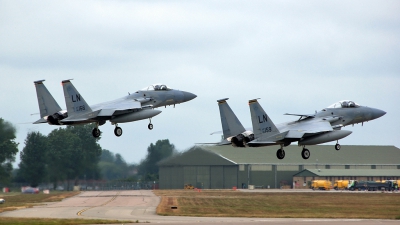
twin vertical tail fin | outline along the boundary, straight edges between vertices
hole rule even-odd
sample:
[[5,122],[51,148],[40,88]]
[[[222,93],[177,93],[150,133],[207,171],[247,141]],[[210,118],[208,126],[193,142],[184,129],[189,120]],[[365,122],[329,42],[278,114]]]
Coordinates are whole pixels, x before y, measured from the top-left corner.
[[219,108],[221,121],[222,126],[223,130],[224,139],[231,137],[244,132],[246,130],[245,129],[236,116],[226,101],[229,98],[227,98],[223,99],[217,100]]
[[262,137],[267,137],[275,135],[280,133],[279,131],[272,121],[258,102],[257,99],[253,99],[255,100],[249,100],[249,104],[251,115],[253,130],[255,139]]
[[81,95],[76,89],[70,81],[71,80],[63,80],[62,83],[65,99],[67,110],[69,117],[72,117],[92,112],[92,110]]
[[40,113],[41,120],[34,122],[38,123],[47,122],[42,118],[56,113],[62,110],[54,98],[43,83],[44,80],[37,80],[39,81],[34,81],[38,102]]

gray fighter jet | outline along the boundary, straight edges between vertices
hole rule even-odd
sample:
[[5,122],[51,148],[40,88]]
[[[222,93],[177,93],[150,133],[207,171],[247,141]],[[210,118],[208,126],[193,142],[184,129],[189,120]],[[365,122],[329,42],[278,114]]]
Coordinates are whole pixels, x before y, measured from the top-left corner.
[[379,109],[361,106],[352,101],[346,100],[338,102],[329,106],[314,114],[290,114],[286,113],[285,115],[292,115],[301,117],[298,120],[275,125],[263,109],[256,99],[249,100],[249,104],[254,134],[254,139],[246,143],[250,147],[256,147],[274,145],[281,145],[276,154],[278,159],[282,159],[286,156],[283,147],[289,145],[293,142],[298,142],[298,145],[303,147],[301,154],[304,160],[310,158],[310,151],[304,147],[307,145],[314,145],[333,141],[337,141],[335,149],[340,151],[340,147],[338,140],[350,135],[353,131],[341,130],[342,127],[366,122],[381,117],[387,113]]
[[97,125],[92,132],[93,137],[99,137],[101,133],[97,126],[104,125],[108,119],[115,126],[114,133],[118,137],[122,135],[122,128],[118,127],[118,123],[122,123],[136,121],[145,119],[149,119],[148,129],[154,129],[150,119],[162,112],[153,108],[159,107],[178,104],[189,101],[197,97],[196,95],[189,92],[183,91],[175,90],[163,84],[158,84],[152,85],[121,98],[111,101],[89,106],[82,96],[73,85],[70,80],[66,80],[62,81],[66,105],[67,110],[62,110],[53,97],[49,92],[43,83],[44,79],[38,81],[34,81],[39,105],[41,119],[40,119],[33,124],[46,123],[53,125],[68,125],[94,123]]

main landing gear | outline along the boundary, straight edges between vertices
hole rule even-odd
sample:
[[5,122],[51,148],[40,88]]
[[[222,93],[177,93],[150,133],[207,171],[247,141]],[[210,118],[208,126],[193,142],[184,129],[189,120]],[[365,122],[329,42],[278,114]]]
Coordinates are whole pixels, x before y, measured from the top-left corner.
[[277,151],[276,155],[278,159],[282,160],[285,156],[285,151],[283,149],[283,145],[281,145],[281,148],[277,150]]
[[301,155],[303,159],[308,159],[310,156],[310,151],[309,150],[304,147],[306,146],[303,146],[303,151],[302,149]]
[[123,132],[121,127],[118,127],[118,124],[115,124],[116,126],[114,130],[114,134],[118,137],[120,137],[121,136]]
[[92,134],[94,138],[96,138],[100,137],[101,133],[102,132],[98,129],[99,125],[103,125],[105,123],[103,122],[96,122],[95,125],[96,125],[94,129],[93,127]]
[[[98,128],[99,124],[100,123],[96,123],[96,127],[92,130],[92,133],[93,137],[97,138],[100,137],[101,133],[100,129]],[[115,127],[114,132],[115,136],[120,137],[123,133],[122,128],[117,125],[119,124],[115,123],[111,123],[116,126]],[[153,123],[152,125],[151,120],[150,118],[150,123],[148,125],[148,129],[151,130],[153,129]],[[105,123],[101,123],[100,125],[104,124]]]
[[92,133],[93,137],[98,138],[100,136],[101,132],[96,126],[92,131]]

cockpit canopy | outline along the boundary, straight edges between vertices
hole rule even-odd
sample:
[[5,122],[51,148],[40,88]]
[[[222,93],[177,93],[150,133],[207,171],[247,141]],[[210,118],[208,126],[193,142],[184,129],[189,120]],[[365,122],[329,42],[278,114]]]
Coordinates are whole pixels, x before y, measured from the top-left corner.
[[160,84],[155,84],[151,85],[140,90],[148,91],[150,90],[159,91],[164,91],[173,89],[167,86],[168,85]]
[[329,106],[326,108],[355,108],[361,106],[359,105],[353,101],[349,100],[343,100],[341,101],[340,101]]

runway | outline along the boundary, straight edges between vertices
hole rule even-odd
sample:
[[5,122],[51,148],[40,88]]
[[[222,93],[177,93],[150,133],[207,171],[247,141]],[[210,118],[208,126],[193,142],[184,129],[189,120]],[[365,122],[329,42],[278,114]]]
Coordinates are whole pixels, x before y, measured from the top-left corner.
[[392,220],[374,220],[352,219],[320,219],[300,218],[296,219],[292,218],[251,218],[219,217],[188,217],[162,216],[156,215],[156,208],[160,201],[160,197],[154,195],[151,190],[129,190],[125,191],[88,191],[56,203],[49,203],[31,208],[5,212],[0,214],[1,217],[49,218],[84,218],[129,220],[134,221],[155,223],[174,224],[178,223],[183,225],[196,223],[207,224],[219,224],[223,223],[238,224],[248,223],[255,224],[291,224],[295,223],[304,225],[311,224],[333,224],[342,223],[355,225],[376,224],[400,224],[400,221]]

